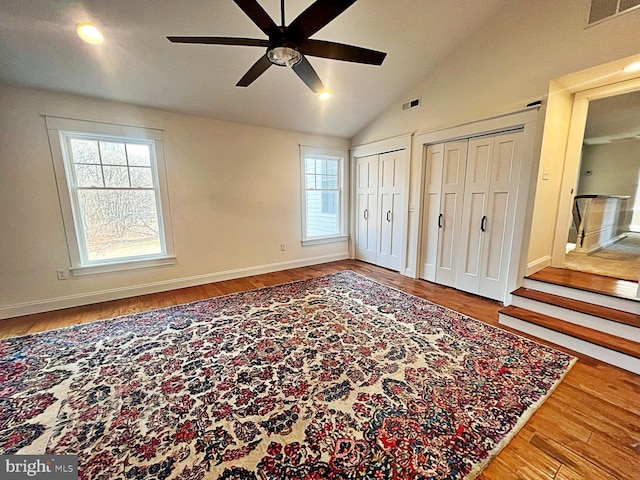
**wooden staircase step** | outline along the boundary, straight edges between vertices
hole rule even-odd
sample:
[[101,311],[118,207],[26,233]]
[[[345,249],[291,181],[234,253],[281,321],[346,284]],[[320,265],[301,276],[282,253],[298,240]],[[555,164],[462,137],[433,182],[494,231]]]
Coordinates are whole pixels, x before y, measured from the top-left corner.
[[640,328],[640,315],[586,302],[544,292],[523,287],[520,287],[512,293],[512,295],[540,302],[571,310],[577,312]]
[[640,343],[629,340],[568,322],[535,312],[519,307],[511,305],[500,310],[499,313],[561,333],[615,351],[640,359]]
[[634,282],[627,280],[617,279],[610,277],[560,268],[552,267],[547,267],[527,277],[529,279],[561,286],[566,287],[573,288],[589,292],[640,302],[640,300],[637,296],[638,286],[638,282]]

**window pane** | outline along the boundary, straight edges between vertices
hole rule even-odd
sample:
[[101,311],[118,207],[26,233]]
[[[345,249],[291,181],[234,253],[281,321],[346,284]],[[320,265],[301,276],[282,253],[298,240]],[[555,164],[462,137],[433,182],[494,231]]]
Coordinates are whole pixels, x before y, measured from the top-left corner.
[[79,197],[86,237],[86,245],[88,260],[93,261],[104,259],[124,258],[161,253],[162,249],[159,235],[156,204],[154,191],[108,190],[80,190]]
[[143,167],[131,167],[130,172],[131,186],[135,188],[153,188],[153,181],[152,172],[151,168]]
[[337,234],[339,233],[338,220],[337,213],[329,214],[323,213],[322,208],[323,198],[323,194],[330,193],[335,193],[337,196],[337,192],[307,191],[306,194],[306,233],[307,237]]
[[151,159],[149,147],[148,145],[140,144],[134,144],[128,143],[126,146],[127,156],[128,154],[129,165],[136,166],[151,166]]
[[79,163],[100,164],[100,157],[98,149],[98,142],[94,140],[78,139],[71,139],[70,141],[72,153],[72,156],[74,163]]
[[305,160],[305,172],[311,174],[315,173],[316,172],[315,165],[315,159],[313,158],[306,157]]
[[110,166],[104,166],[103,168],[105,184],[106,187],[122,187],[127,188],[130,186],[129,181],[128,167]]
[[328,160],[326,166],[326,171],[325,173],[329,175],[337,175],[338,171],[338,162],[333,160]]
[[338,192],[334,191],[330,192],[322,192],[322,197],[321,212],[324,214],[330,214],[335,215],[337,212],[338,196]]
[[309,174],[305,175],[305,188],[308,189],[315,189],[316,187],[316,177],[317,176]]
[[75,170],[77,186],[80,187],[103,187],[102,171],[100,165],[75,164]]
[[322,176],[321,179],[321,188],[326,189],[336,189],[338,188],[337,177],[335,176]]
[[100,143],[100,150],[102,158],[102,163],[112,165],[126,165],[127,162],[124,143],[106,142],[102,141]]

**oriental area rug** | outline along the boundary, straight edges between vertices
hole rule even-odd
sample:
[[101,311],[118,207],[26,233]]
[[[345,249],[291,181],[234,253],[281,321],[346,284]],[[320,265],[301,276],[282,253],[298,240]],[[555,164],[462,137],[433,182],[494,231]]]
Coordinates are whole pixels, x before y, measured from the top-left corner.
[[371,280],[348,270],[332,275],[194,302],[189,304],[0,341],[0,454],[78,454],[79,479],[187,479],[473,479],[512,437],[561,380],[575,361],[573,357]]

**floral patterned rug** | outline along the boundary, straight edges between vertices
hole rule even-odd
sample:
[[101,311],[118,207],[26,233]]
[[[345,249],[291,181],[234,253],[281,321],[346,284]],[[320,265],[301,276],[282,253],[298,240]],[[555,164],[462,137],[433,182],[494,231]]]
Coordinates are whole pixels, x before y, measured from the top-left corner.
[[0,341],[0,454],[79,454],[80,479],[457,479],[475,477],[509,440],[561,380],[576,359],[560,352],[383,285],[347,270],[337,274],[49,332]]

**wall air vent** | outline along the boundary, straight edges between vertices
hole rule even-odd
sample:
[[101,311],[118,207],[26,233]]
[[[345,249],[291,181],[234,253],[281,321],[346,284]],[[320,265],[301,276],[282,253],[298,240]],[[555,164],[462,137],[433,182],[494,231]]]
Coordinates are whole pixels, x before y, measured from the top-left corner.
[[619,15],[640,7],[640,0],[591,0],[588,24],[590,26],[605,20]]
[[420,98],[417,98],[402,104],[402,111],[406,111],[415,108],[419,107],[421,104]]

